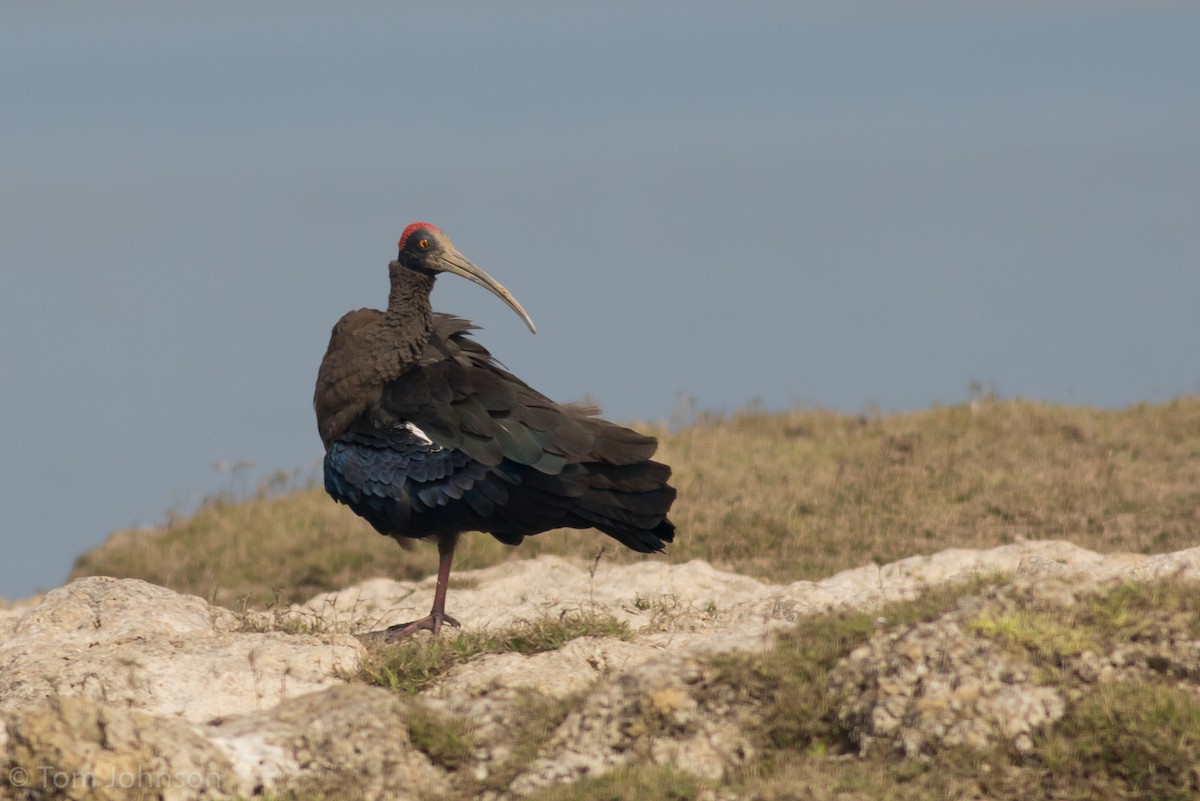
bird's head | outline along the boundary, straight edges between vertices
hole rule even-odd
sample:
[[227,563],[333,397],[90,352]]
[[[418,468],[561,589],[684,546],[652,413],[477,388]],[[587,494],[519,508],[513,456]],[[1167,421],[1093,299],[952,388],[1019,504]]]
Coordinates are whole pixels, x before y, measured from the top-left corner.
[[536,334],[536,329],[530,317],[507,289],[462,255],[441,230],[427,222],[415,222],[405,228],[398,242],[398,255],[395,263],[400,267],[433,276],[442,272],[449,272],[465,278],[487,289],[499,297],[523,319],[532,332]]

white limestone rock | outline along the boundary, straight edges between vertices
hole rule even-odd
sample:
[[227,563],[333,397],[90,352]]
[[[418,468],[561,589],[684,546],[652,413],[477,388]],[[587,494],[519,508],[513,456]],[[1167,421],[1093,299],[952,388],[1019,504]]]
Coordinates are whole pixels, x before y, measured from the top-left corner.
[[39,604],[16,621],[0,647],[0,714],[24,708],[52,697],[81,697],[161,716],[175,716],[193,722],[269,708],[285,699],[344,683],[344,676],[357,670],[363,647],[348,635],[297,636],[280,633],[245,631],[232,612],[142,581],[95,577],[82,579],[47,593]]
[[[100,775],[132,770],[218,777],[202,787],[172,786],[163,799],[207,799],[281,792],[334,793],[349,787],[365,798],[411,798],[452,788],[453,778],[412,746],[405,726],[414,703],[467,720],[480,744],[463,770],[482,778],[508,758],[523,722],[520,703],[531,693],[574,708],[512,786],[519,795],[624,765],[667,764],[717,780],[753,756],[754,708],[723,690],[704,665],[707,655],[769,648],[775,635],[806,615],[846,609],[867,609],[975,575],[1006,574],[1069,605],[1074,594],[1101,581],[1175,576],[1200,581],[1200,548],[1157,556],[1094,553],[1064,542],[1022,542],[985,551],[955,550],[850,570],[820,581],[772,585],[695,562],[675,566],[654,558],[628,565],[589,565],[547,556],[456,574],[466,586],[451,590],[448,607],[470,631],[498,631],[550,616],[603,614],[626,622],[630,638],[586,637],[549,653],[485,655],[454,667],[414,700],[350,682],[366,651],[349,632],[366,632],[427,613],[435,581],[372,580],[294,607],[285,617],[303,624],[268,631],[280,618],[240,615],[141,581],[89,577],[0,613],[0,759],[6,766]],[[1058,691],[1024,680],[1033,674],[965,629],[951,616],[855,652],[839,670],[845,725],[865,743],[886,740],[907,753],[923,755],[947,745],[980,743],[997,733],[1024,750],[1034,732],[1063,714]],[[1099,681],[1163,667],[1186,678],[1200,645],[1166,637],[1115,653],[1078,655],[1080,681]],[[3,787],[20,798],[105,796],[72,790]],[[949,652],[952,664],[934,659]]]

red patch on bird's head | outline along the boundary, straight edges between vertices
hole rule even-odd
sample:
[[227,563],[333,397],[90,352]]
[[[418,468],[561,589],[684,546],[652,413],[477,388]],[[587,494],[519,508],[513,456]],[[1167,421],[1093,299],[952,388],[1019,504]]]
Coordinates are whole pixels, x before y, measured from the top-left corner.
[[417,230],[425,229],[440,234],[440,230],[430,223],[426,222],[415,222],[408,225],[403,231],[398,243],[398,249],[403,250],[410,235]]

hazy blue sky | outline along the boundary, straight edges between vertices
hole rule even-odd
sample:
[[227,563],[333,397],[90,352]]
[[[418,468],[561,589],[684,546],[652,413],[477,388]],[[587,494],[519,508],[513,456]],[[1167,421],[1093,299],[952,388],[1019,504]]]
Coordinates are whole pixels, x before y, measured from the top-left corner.
[[666,419],[682,392],[704,409],[732,410],[757,398],[770,409],[803,403],[847,410],[916,408],[965,400],[972,379],[1008,395],[1113,407],[1198,391],[1200,367],[1200,7],[1196,3],[590,3],[586,4],[6,3],[0,18],[0,596],[15,597],[62,582],[74,557],[116,528],[152,523],[228,481],[213,463],[251,460],[263,470],[314,466],[321,453],[310,404],[313,380],[333,322],[348,309],[385,303],[387,265],[405,223],[429,219],[513,292],[539,325],[536,337],[495,297],[462,280],[442,279],[434,304],[486,326],[479,336],[512,370],[555,398],[593,397],[615,419]]

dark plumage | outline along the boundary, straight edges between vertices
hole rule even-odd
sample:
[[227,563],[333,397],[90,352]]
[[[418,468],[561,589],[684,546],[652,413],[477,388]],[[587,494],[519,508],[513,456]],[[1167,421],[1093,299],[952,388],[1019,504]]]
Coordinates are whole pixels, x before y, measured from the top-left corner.
[[467,335],[475,327],[461,319],[431,311],[430,295],[437,272],[454,272],[496,293],[534,329],[528,315],[504,288],[464,258],[438,229],[425,222],[408,225],[399,241],[399,258],[390,264],[391,289],[387,311],[362,309],[348,313],[336,324],[318,375],[314,400],[318,426],[325,448],[325,488],[334,499],[348,505],[382,534],[398,538],[436,537],[440,556],[438,584],[430,616],[389,630],[392,639],[426,628],[437,635],[443,622],[458,624],[444,612],[446,585],[457,537],[464,531],[483,531],[516,546],[526,536],[561,527],[598,529],[640,553],[659,551],[674,538],[674,527],[666,516],[675,496],[668,466],[652,460],[657,440],[599,418],[591,407],[556,404],[499,366],[485,349]]

